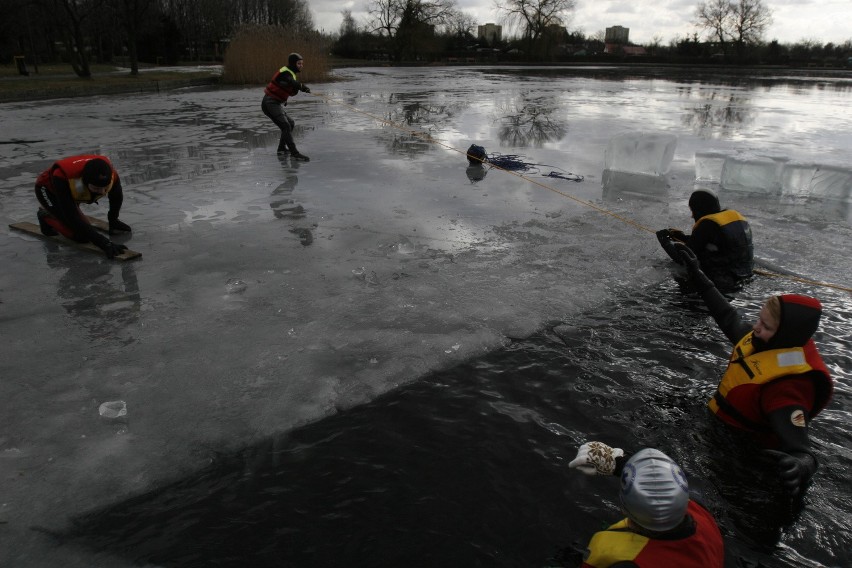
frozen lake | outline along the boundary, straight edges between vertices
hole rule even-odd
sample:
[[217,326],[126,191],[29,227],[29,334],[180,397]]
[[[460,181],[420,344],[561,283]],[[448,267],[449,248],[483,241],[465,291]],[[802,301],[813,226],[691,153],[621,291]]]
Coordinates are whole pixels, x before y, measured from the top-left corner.
[[[19,566],[131,565],[120,556],[64,545],[32,526],[62,532],[70,519],[193,474],[219,456],[352,408],[431,372],[474,360],[555,321],[566,321],[624,295],[670,279],[671,267],[650,229],[690,226],[686,197],[696,186],[696,154],[819,165],[842,172],[852,148],[852,79],[712,77],[672,78],[590,69],[365,68],[338,71],[340,82],[310,85],[315,96],[299,95],[288,105],[300,151],[312,157],[308,164],[276,157],[277,130],[260,111],[261,89],[222,89],[0,104],[0,210],[4,223],[35,219],[34,178],[58,157],[87,152],[110,155],[126,186],[122,218],[135,229],[125,243],[144,254],[141,261],[121,264],[8,231],[0,238],[0,328],[4,336],[0,353],[0,468],[5,486],[0,508],[0,565]],[[757,256],[807,279],[850,286],[850,195],[784,194],[725,189],[711,180],[705,182],[752,222]],[[662,184],[601,186],[608,140],[625,132],[664,133],[678,138],[671,165]],[[540,166],[520,175],[492,169],[481,180],[469,179],[464,151],[474,142],[491,154],[517,154]],[[848,359],[827,361],[840,382],[831,408],[848,417]],[[116,422],[98,416],[101,402],[126,400],[128,416]],[[852,313],[851,297],[840,290],[811,286],[816,294]],[[838,464],[851,465],[848,438],[835,441]],[[778,291],[803,291],[801,281],[777,280]],[[582,175],[581,183],[541,175],[552,171]],[[832,338],[849,352],[848,331]],[[90,213],[106,217],[105,204]]]

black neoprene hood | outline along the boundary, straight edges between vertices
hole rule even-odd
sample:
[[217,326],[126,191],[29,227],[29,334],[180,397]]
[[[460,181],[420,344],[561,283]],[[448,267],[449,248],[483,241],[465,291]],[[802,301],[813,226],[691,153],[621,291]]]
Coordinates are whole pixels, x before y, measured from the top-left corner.
[[817,299],[808,296],[793,294],[779,295],[781,306],[781,316],[778,329],[771,339],[767,342],[769,348],[786,348],[803,346],[813,335],[818,327],[822,309],[821,303]]

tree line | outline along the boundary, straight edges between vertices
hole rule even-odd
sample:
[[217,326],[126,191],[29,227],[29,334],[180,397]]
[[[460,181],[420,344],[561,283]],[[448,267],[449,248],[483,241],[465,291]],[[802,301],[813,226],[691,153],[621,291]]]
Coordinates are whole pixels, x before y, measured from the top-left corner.
[[314,24],[307,0],[4,0],[4,13],[0,25],[0,61],[7,62],[14,56],[26,56],[30,64],[67,62],[79,77],[91,77],[90,62],[106,63],[123,62],[131,68],[131,74],[137,74],[139,62],[170,65],[190,61],[221,60],[230,38],[244,25],[266,25],[304,33],[313,33]]
[[[455,0],[370,0],[365,21],[356,21],[351,11],[342,11],[343,21],[338,31],[324,35],[316,31],[308,0],[3,0],[6,7],[0,25],[0,62],[10,61],[13,55],[25,55],[30,64],[66,62],[80,78],[91,76],[90,63],[120,63],[129,67],[131,74],[138,74],[139,63],[173,65],[180,62],[221,61],[229,44],[241,29],[269,26],[288,36],[330,47],[331,53],[344,58],[379,59],[400,62],[467,60],[549,62],[635,55],[636,51],[619,46],[605,54],[604,30],[588,35],[570,28],[576,0],[504,0],[499,4],[500,20],[509,37],[491,42],[477,36],[477,21],[461,10]],[[658,36],[643,47],[646,60],[675,62],[698,61],[778,64],[833,60],[843,62],[852,54],[852,40],[839,45],[807,40],[789,46],[765,41],[765,33],[772,21],[772,11],[760,0],[706,0],[696,5],[694,16],[695,31],[664,44]]]

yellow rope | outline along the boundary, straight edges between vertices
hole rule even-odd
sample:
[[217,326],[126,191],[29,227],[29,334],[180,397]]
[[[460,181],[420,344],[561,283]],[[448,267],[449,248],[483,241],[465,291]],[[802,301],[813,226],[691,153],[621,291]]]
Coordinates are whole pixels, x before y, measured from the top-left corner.
[[[612,217],[624,223],[652,234],[657,234],[654,230],[644,226],[637,222],[590,202],[561,191],[553,187],[497,165],[488,163],[490,167],[503,171],[545,189],[593,209],[601,213]],[[454,147],[434,138],[428,134],[403,127],[387,119],[373,115],[349,104],[318,93],[311,93],[312,95],[325,101],[347,107],[356,112],[397,129],[407,134],[415,136],[463,155],[467,158],[467,152]],[[841,290],[852,293],[852,288],[834,284],[812,280],[792,275],[786,275],[754,268],[753,272],[760,275],[777,278],[785,278],[790,280],[813,285]],[[486,160],[471,155],[471,158],[485,164]]]

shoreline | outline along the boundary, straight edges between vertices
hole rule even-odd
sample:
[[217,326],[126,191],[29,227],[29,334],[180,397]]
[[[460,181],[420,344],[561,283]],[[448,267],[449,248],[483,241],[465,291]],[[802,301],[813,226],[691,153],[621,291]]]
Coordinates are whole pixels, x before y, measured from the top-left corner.
[[[207,72],[194,70],[192,76],[184,77],[188,72],[179,68],[160,68],[156,70],[144,70],[137,77],[115,72],[95,74],[91,80],[82,80],[69,73],[58,74],[54,73],[34,76],[0,75],[0,104],[65,98],[135,93],[147,93],[173,90],[182,88],[224,85],[220,68]],[[380,67],[435,66],[454,68],[466,67],[483,68],[519,69],[528,72],[562,69],[576,69],[578,75],[606,72],[613,73],[627,73],[657,77],[668,75],[675,77],[685,73],[695,77],[708,76],[726,76],[740,80],[751,79],[762,81],[810,81],[815,80],[852,81],[852,69],[817,67],[788,67],[770,66],[736,67],[717,65],[686,65],[655,63],[594,63],[590,62],[518,64],[480,63],[476,64],[434,63],[393,65],[386,62],[374,61],[356,65],[347,63],[335,66],[333,70],[354,67],[376,66]],[[158,76],[146,79],[145,74]]]

